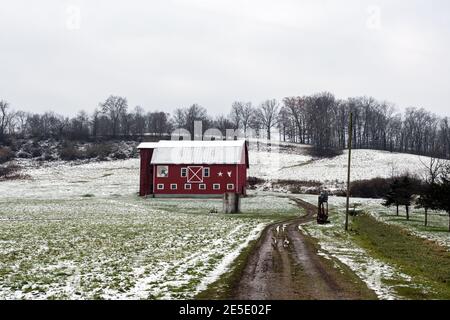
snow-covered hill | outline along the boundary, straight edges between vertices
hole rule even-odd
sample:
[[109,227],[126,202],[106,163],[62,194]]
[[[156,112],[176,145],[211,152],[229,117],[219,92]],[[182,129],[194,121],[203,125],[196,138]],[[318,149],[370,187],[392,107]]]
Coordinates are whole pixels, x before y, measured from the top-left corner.
[[[328,159],[315,159],[301,152],[307,149],[303,147],[299,147],[296,153],[277,152],[277,149],[273,152],[250,150],[250,160],[251,164],[250,168],[249,175],[267,180],[289,180],[308,181],[312,180],[324,183],[339,182],[346,182],[348,154],[346,150],[342,155]],[[370,179],[378,177],[389,177],[406,173],[423,175],[426,169],[425,165],[429,163],[430,159],[429,157],[375,150],[353,150],[352,155],[352,180],[361,180]]]

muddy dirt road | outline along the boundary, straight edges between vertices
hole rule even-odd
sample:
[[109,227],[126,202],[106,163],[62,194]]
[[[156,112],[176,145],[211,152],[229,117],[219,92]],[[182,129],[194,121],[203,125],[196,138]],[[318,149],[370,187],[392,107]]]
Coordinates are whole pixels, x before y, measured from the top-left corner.
[[314,220],[318,208],[299,199],[291,198],[308,213],[300,218],[270,226],[263,231],[262,235],[249,258],[239,281],[233,294],[235,299],[256,300],[274,299],[279,300],[310,299],[375,299],[374,293],[370,290],[349,270],[335,268],[332,261],[327,260],[317,254],[317,250],[312,242],[298,230],[298,225]]

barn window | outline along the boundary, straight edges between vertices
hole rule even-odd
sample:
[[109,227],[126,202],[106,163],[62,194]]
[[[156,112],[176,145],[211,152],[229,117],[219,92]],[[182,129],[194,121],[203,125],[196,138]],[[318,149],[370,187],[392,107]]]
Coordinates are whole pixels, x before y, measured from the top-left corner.
[[200,184],[199,186],[199,190],[206,190],[206,184]]
[[213,190],[219,190],[220,188],[220,184],[213,184]]
[[164,184],[157,184],[157,189],[160,190],[164,190]]
[[169,173],[169,167],[167,166],[157,166],[157,177],[160,178],[164,178],[168,177]]
[[181,177],[187,177],[187,168],[181,168]]
[[185,190],[191,190],[192,189],[192,185],[190,184],[185,184],[184,187]]
[[234,184],[227,184],[227,190],[234,190]]
[[210,168],[203,168],[203,176],[206,177],[210,177]]
[[177,190],[177,184],[171,184],[170,186],[171,190]]

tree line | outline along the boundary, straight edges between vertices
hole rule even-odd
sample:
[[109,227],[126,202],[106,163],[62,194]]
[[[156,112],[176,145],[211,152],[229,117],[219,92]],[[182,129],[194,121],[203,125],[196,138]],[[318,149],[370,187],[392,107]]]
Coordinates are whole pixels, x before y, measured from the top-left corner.
[[397,111],[393,104],[378,101],[370,97],[349,98],[345,100],[339,100],[329,93],[321,93],[309,96],[284,98],[280,114],[280,126],[282,134],[289,140],[314,145],[321,148],[334,148],[343,149],[347,146],[349,114],[353,112],[353,147],[359,149],[363,148],[385,150],[393,152],[404,152],[446,158],[450,158],[450,140],[449,121],[448,117],[442,118],[422,108],[407,108],[403,114]]
[[194,133],[194,121],[202,121],[204,130],[211,128],[219,129],[224,135],[226,129],[239,129],[245,134],[251,128],[257,136],[273,139],[273,132],[278,131],[276,139],[293,142],[312,145],[320,149],[343,149],[347,147],[349,114],[353,112],[353,147],[385,150],[393,152],[405,152],[450,159],[450,130],[448,117],[440,117],[422,108],[408,108],[401,114],[392,104],[369,97],[355,97],[342,100],[330,93],[326,92],[307,96],[286,97],[281,102],[271,98],[255,106],[250,102],[234,102],[229,113],[211,117],[205,108],[197,104],[175,110],[172,114],[162,111],[146,112],[140,105],[130,109],[126,98],[112,95],[102,102],[98,106],[91,114],[81,110],[74,118],[51,112],[40,114],[13,110],[5,99],[0,101],[0,143],[9,137],[28,137],[40,139],[50,138],[78,140],[101,137],[139,136],[148,133],[158,136],[168,135],[176,128],[182,128]]

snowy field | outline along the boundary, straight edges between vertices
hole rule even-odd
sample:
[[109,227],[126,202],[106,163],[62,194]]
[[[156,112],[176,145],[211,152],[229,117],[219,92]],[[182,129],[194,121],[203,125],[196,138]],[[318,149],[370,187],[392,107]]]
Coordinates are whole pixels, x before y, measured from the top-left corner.
[[119,161],[72,165],[65,163],[52,163],[42,167],[30,167],[25,171],[32,179],[0,182],[0,299],[79,299],[100,298],[105,299],[192,298],[225,271],[245,246],[259,235],[264,226],[274,219],[300,213],[288,198],[256,193],[243,200],[242,207],[246,214],[236,215],[210,214],[211,208],[220,208],[222,202],[215,200],[185,200],[143,199],[137,197],[139,164],[137,160]]
[[[260,178],[270,180],[277,180],[318,181],[327,184],[345,182],[347,178],[347,168],[348,154],[345,150],[343,155],[328,159],[314,159],[308,155],[302,154],[306,149],[303,145],[295,149],[278,151],[275,147],[273,152],[252,150],[250,152],[250,159],[251,165],[249,175]],[[425,172],[425,164],[429,164],[429,158],[415,155],[373,150],[352,150],[352,181],[363,180],[379,177],[385,178],[406,173],[415,174],[422,176]]]

